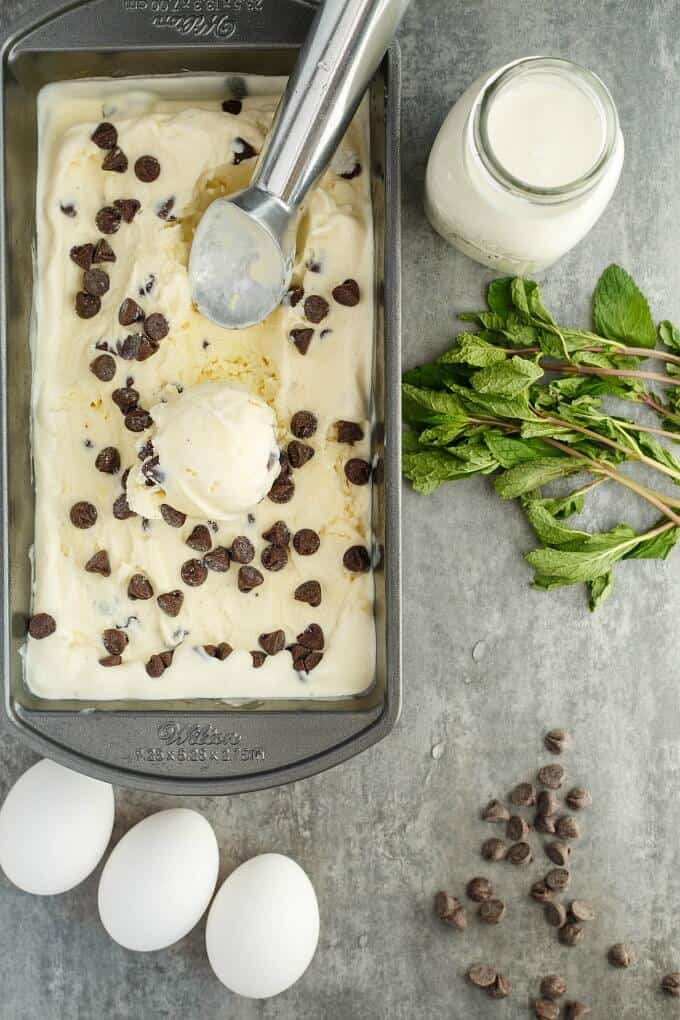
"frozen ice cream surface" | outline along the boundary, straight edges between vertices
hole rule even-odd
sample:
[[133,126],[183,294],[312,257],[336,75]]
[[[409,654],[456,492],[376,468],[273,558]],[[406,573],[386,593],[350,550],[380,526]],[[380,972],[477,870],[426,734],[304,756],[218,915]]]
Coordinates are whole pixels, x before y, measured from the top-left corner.
[[194,228],[209,202],[246,186],[273,116],[282,80],[248,79],[245,97],[230,95],[221,74],[123,81],[103,80],[51,84],[40,95],[36,329],[33,341],[33,450],[36,490],[33,617],[25,650],[26,679],[33,692],[48,698],[106,699],[336,697],[363,692],[372,685],[375,667],[369,404],[374,331],[372,226],[368,110],[364,103],[348,132],[341,154],[310,197],[300,223],[291,290],[266,321],[244,330],[225,330],[204,318],[192,303],[186,270]]

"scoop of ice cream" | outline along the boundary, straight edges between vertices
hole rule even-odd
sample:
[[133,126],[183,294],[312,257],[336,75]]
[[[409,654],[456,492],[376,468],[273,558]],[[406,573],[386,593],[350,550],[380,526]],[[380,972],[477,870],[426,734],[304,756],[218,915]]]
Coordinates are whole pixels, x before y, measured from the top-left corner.
[[190,388],[150,409],[154,424],[147,457],[131,475],[128,484],[128,502],[133,510],[145,517],[161,517],[161,504],[165,503],[190,517],[224,520],[249,510],[265,497],[280,472],[279,451],[276,440],[274,412],[262,399],[228,383],[206,382]]

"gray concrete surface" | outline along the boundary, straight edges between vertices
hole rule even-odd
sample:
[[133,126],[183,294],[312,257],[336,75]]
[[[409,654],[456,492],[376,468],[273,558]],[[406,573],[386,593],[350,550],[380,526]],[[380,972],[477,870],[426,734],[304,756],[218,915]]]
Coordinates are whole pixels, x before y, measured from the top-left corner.
[[[478,1020],[529,1016],[528,1001],[542,972],[563,971],[575,996],[590,1004],[601,1020],[650,1020],[679,1013],[656,993],[659,976],[680,964],[678,836],[680,829],[680,719],[677,623],[680,606],[680,552],[665,564],[634,562],[620,570],[614,598],[593,618],[580,591],[534,594],[520,556],[532,540],[519,514],[497,501],[483,482],[442,489],[429,499],[405,493],[405,705],[401,724],[384,744],[329,774],[290,787],[234,799],[194,801],[218,830],[224,874],[249,855],[273,848],[292,855],[308,870],[319,894],[323,931],[316,960],[299,984],[280,998],[262,1003],[236,1000],[213,978],[204,955],[202,925],[169,951],[143,956],[126,952],[108,940],[96,918],[96,874],[69,895],[43,900],[22,895],[0,876],[0,1017],[4,1020],[131,1020],[173,1017],[299,1020]],[[585,242],[546,276],[549,305],[567,319],[585,320],[589,293],[600,270],[614,259],[629,267],[645,289],[658,316],[680,317],[677,246],[680,139],[680,8],[674,0],[571,0],[415,0],[401,33],[404,58],[404,361],[409,366],[442,349],[451,333],[454,311],[477,303],[488,274],[447,248],[429,229],[420,210],[426,156],[444,112],[477,73],[526,53],[549,52],[568,56],[600,72],[615,94],[628,144],[623,180],[609,211]],[[592,786],[596,805],[585,821],[587,832],[575,853],[573,893],[594,899],[599,910],[584,947],[561,948],[523,889],[545,869],[542,860],[521,876],[507,865],[482,866],[477,848],[489,831],[476,817],[480,804],[531,773],[543,760],[541,733],[551,723],[573,728],[577,747],[568,759],[570,775]],[[431,896],[440,885],[462,894],[466,879],[488,873],[508,903],[508,918],[495,930],[473,923],[462,937],[443,929],[431,916]],[[494,962],[513,978],[513,999],[496,1004],[465,985],[460,973],[478,958]],[[116,838],[148,812],[177,802],[167,798],[118,791]],[[0,743],[0,797],[34,758],[7,733]],[[641,962],[629,973],[612,972],[605,961],[606,946],[619,938],[635,941]],[[0,29],[23,12],[46,8],[45,0],[5,0],[0,5]],[[603,498],[601,520],[614,522],[623,510]]]

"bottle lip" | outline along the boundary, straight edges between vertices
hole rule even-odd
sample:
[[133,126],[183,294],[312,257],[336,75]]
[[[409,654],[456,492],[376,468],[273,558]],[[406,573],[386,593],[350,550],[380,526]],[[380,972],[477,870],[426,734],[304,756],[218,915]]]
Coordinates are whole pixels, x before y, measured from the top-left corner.
[[[473,112],[473,134],[476,151],[485,168],[496,182],[505,190],[531,201],[552,204],[572,199],[589,191],[602,177],[614,152],[619,130],[619,118],[612,96],[604,82],[593,72],[569,60],[538,55],[517,60],[495,72],[485,85],[478,99]],[[602,150],[592,167],[583,175],[575,180],[556,187],[543,187],[532,185],[516,177],[505,168],[494,152],[488,132],[489,116],[494,100],[504,86],[513,79],[529,71],[548,69],[577,78],[581,84],[590,89],[601,108],[604,117],[605,129]]]

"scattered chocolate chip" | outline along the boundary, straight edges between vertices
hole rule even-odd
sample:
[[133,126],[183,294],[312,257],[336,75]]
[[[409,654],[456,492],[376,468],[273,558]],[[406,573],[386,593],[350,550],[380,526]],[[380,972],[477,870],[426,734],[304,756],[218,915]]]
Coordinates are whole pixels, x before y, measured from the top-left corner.
[[631,944],[623,943],[619,943],[611,946],[608,952],[608,959],[610,964],[615,967],[622,969],[627,969],[636,963],[636,956],[634,948]]
[[101,166],[104,171],[109,171],[119,173],[125,173],[128,168],[128,160],[126,154],[117,146],[109,150],[104,159]]
[[83,529],[89,529],[97,522],[97,511],[94,505],[86,501],[79,501],[74,504],[70,511],[70,518],[71,522],[76,528]]
[[75,206],[71,203],[65,204],[60,202],[60,211],[66,216],[70,218],[76,217],[77,213]]
[[263,666],[266,659],[266,655],[264,652],[257,650],[252,650],[250,653],[252,658],[252,662],[253,668],[260,668]]
[[349,571],[358,573],[363,572],[369,572],[371,563],[368,551],[364,546],[352,546],[344,552],[343,560],[343,564]]
[[253,146],[243,138],[237,136],[234,140],[233,145],[233,164],[238,165],[242,162],[256,156],[257,152]]
[[139,341],[139,345],[136,356],[136,361],[141,362],[146,360],[157,352],[160,346],[158,342],[151,340],[146,336],[142,336]]
[[545,853],[552,862],[561,867],[565,867],[568,863],[572,849],[567,845],[558,841],[556,841],[545,845]]
[[567,923],[560,929],[559,934],[560,942],[569,947],[573,947],[581,943],[585,937],[585,931],[583,927],[577,924],[571,923]]
[[261,554],[261,560],[262,564],[268,571],[277,572],[285,567],[288,562],[288,549],[284,546],[267,545]]
[[541,768],[538,772],[537,777],[539,783],[544,786],[552,790],[558,790],[563,784],[566,777],[565,769],[560,764],[551,764]]
[[553,791],[549,790],[543,790],[538,793],[537,800],[537,809],[538,813],[547,816],[553,816],[559,810],[559,802]]
[[360,300],[360,291],[359,286],[356,280],[349,278],[332,290],[332,295],[337,303],[345,306],[352,307],[356,306]]
[[285,646],[285,634],[283,630],[279,629],[269,633],[264,633],[260,635],[258,641],[261,647],[268,655],[272,656],[282,651]]
[[491,898],[481,903],[478,911],[479,919],[486,923],[494,925],[500,923],[506,912],[505,904],[499,899],[495,898]]
[[112,399],[124,415],[137,407],[139,399],[139,395],[138,391],[131,387],[127,386],[113,390]]
[[483,858],[489,861],[499,861],[505,859],[507,852],[507,848],[505,843],[498,838],[492,837],[483,843],[481,849],[481,854]]
[[544,880],[548,888],[553,892],[561,892],[570,886],[570,872],[563,867],[558,867],[547,873]]
[[454,897],[444,891],[441,891],[436,894],[434,901],[434,910],[437,917],[446,924],[458,930],[464,930],[467,926],[467,918],[465,910],[461,903]]
[[293,435],[298,439],[307,439],[314,435],[318,426],[318,421],[315,415],[311,412],[303,410],[295,413],[291,418],[290,429]]
[[581,835],[580,828],[577,822],[572,816],[564,815],[557,819],[556,824],[556,833],[561,840],[574,840],[579,839]]
[[596,913],[593,904],[588,901],[582,900],[575,900],[571,902],[569,909],[570,916],[574,921],[581,922],[591,921],[595,919]]
[[217,572],[225,572],[229,570],[230,563],[231,559],[230,554],[228,549],[224,547],[218,547],[204,555],[204,560],[205,566],[210,570]]
[[309,460],[313,458],[315,451],[311,446],[295,439],[288,444],[287,451],[290,463],[293,468],[298,469],[304,466]]
[[591,1009],[582,1003],[577,1001],[572,1002],[567,1002],[565,1009],[565,1020],[579,1020],[591,1014]]
[[159,342],[167,336],[169,331],[169,325],[165,316],[160,313],[153,313],[144,319],[144,331],[149,338]]
[[680,998],[680,972],[673,972],[663,976],[661,983],[661,990],[667,995],[671,997]]
[[118,315],[118,320],[121,325],[128,326],[144,319],[144,312],[140,305],[130,297],[124,299],[119,308]]
[[121,464],[120,452],[114,447],[105,447],[100,451],[95,460],[95,466],[100,472],[108,474],[115,474],[120,470]]
[[495,799],[490,801],[482,811],[481,816],[482,820],[493,823],[509,821],[510,813],[503,803]]
[[556,1003],[546,999],[539,999],[534,1002],[534,1014],[537,1020],[559,1020],[560,1008]]
[[545,834],[555,834],[555,821],[552,816],[544,815],[539,812],[534,819],[534,827],[536,831]]
[[121,655],[114,654],[110,654],[110,655],[103,657],[98,660],[100,665],[104,667],[113,667],[118,666],[122,664],[122,659]]
[[98,211],[95,218],[97,227],[101,233],[108,235],[116,233],[120,227],[122,218],[120,211],[113,206],[105,206]]
[[113,205],[118,209],[121,214],[123,221],[128,224],[132,222],[141,207],[141,203],[135,199],[119,199],[114,200]]
[[258,569],[251,566],[243,566],[239,568],[238,579],[238,587],[241,592],[245,593],[249,592],[263,583],[264,577]]
[[512,989],[511,983],[507,977],[499,973],[496,978],[493,984],[486,989],[487,995],[491,998],[497,1000],[505,999],[511,995]]
[[174,650],[167,650],[160,653],[160,657],[165,667],[169,668],[172,663],[174,655]]
[[514,844],[510,847],[507,853],[507,858],[510,863],[517,866],[524,866],[530,864],[533,860],[533,856],[531,848],[528,843],[522,841]]
[[157,602],[162,611],[172,618],[177,617],[182,607],[184,596],[180,590],[174,590],[162,594],[157,597]]
[[90,558],[85,565],[86,572],[95,573],[107,577],[111,575],[111,569],[109,557],[107,551],[96,551]]
[[102,382],[109,382],[114,378],[116,370],[116,364],[114,358],[108,354],[100,354],[91,362],[90,367],[91,372]]
[[142,408],[138,407],[129,411],[125,416],[125,425],[127,429],[133,432],[138,433],[148,428],[153,424],[153,420],[149,412]]
[[185,541],[188,546],[196,551],[206,553],[212,548],[212,539],[208,528],[204,525],[196,525]]
[[215,658],[223,662],[232,652],[233,650],[229,643],[223,642],[217,645],[207,645],[203,646],[204,651],[211,657]]
[[122,340],[118,340],[116,343],[117,354],[124,360],[131,361],[136,359],[138,355],[142,338],[141,334],[140,333],[130,334]]
[[172,527],[179,528],[183,526],[186,520],[186,515],[180,511],[165,503],[160,505],[161,515],[166,524]]
[[153,654],[145,665],[147,674],[152,678],[159,678],[164,672],[166,667],[160,654]]
[[121,656],[129,641],[127,634],[121,630],[112,628],[104,630],[102,637],[104,646],[111,656]]
[[28,625],[28,631],[31,637],[38,640],[44,639],[53,634],[56,630],[56,621],[50,614],[42,612],[32,616]]
[[357,177],[361,174],[362,168],[361,164],[358,162],[356,162],[353,167],[349,170],[339,173],[340,177],[346,180],[351,180]]
[[177,220],[176,218],[172,213],[175,203],[175,196],[170,196],[156,208],[156,215],[161,219],[169,222]]
[[140,288],[138,292],[140,296],[144,296],[150,294],[154,286],[156,278],[154,274],[150,274]]
[[85,271],[83,278],[83,288],[89,294],[95,296],[100,297],[107,293],[110,286],[110,282],[108,274],[103,270],[96,268]]
[[517,815],[513,815],[507,822],[506,831],[506,835],[509,840],[516,843],[525,839],[531,829],[528,824],[524,819]]
[[575,787],[566,794],[565,802],[570,809],[574,810],[582,810],[592,805],[592,796],[588,790],[582,787]]
[[240,564],[248,564],[255,558],[255,550],[251,541],[245,536],[238,536],[233,540],[230,552],[232,560]]
[[287,471],[282,471],[274,482],[268,494],[269,500],[277,504],[283,504],[288,502],[293,498],[295,491],[295,483]]
[[525,782],[517,785],[511,792],[509,798],[512,804],[516,806],[522,806],[526,807],[533,806],[536,802],[536,791],[534,786],[530,783]]
[[337,438],[338,442],[351,445],[363,439],[364,435],[363,429],[359,424],[344,420],[340,420],[335,423]]
[[490,987],[495,983],[497,976],[496,970],[492,967],[482,964],[475,964],[468,969],[467,973],[467,977],[471,984],[480,989],[486,989]]
[[242,109],[242,102],[240,99],[230,98],[232,99],[227,99],[222,102],[222,110],[227,113],[234,115],[240,114]]
[[139,180],[145,183],[149,183],[155,181],[160,174],[161,169],[160,164],[156,158],[150,155],[143,155],[137,159],[134,165],[134,170],[135,174]]
[[284,521],[280,520],[276,522],[266,531],[261,535],[265,540],[273,545],[281,547],[289,547],[291,539],[291,534]]
[[304,302],[304,313],[307,320],[315,324],[319,323],[328,315],[329,309],[329,304],[324,298],[318,295],[309,295]]
[[130,599],[137,600],[147,600],[153,598],[153,587],[147,578],[139,572],[131,576],[128,586],[128,595]]
[[307,528],[298,530],[293,538],[293,545],[296,552],[300,555],[306,556],[315,554],[318,550],[320,546],[320,539],[318,534],[314,530]]
[[567,921],[567,913],[566,909],[562,903],[555,901],[549,901],[545,906],[545,913],[546,919],[550,925],[559,928],[563,927]]
[[106,239],[103,238],[98,241],[94,251],[92,261],[94,264],[105,263],[116,263],[116,255],[112,248]]
[[480,903],[493,897],[493,887],[491,882],[487,879],[483,877],[476,877],[469,881],[466,888],[467,896],[475,902]]
[[100,311],[101,305],[100,297],[89,294],[83,290],[76,293],[75,304],[75,310],[77,315],[83,319],[89,319],[95,316]]
[[546,999],[553,1000],[557,1000],[566,994],[567,988],[566,981],[560,975],[550,974],[542,978],[540,986],[541,995]]
[[84,270],[89,270],[92,264],[95,247],[94,244],[88,243],[80,245],[74,246],[70,249],[69,256],[74,263]]
[[310,650],[315,651],[323,651],[325,642],[323,631],[319,625],[312,623],[306,627],[304,631],[297,635],[297,643]]
[[548,902],[552,896],[552,892],[544,880],[538,880],[532,884],[530,892],[531,897],[536,901],[542,903]]
[[307,270],[313,273],[320,273],[322,269],[322,264],[320,260],[312,257],[305,263]]
[[571,738],[569,733],[563,728],[556,728],[551,730],[545,735],[544,742],[546,749],[555,754],[560,754],[571,745]]
[[133,518],[137,516],[136,512],[131,509],[125,491],[118,496],[113,505],[113,514],[116,519],[121,520],[125,520]]
[[115,148],[117,144],[118,138],[117,130],[114,125],[108,122],[101,122],[95,129],[91,136],[91,140],[101,149],[108,150]]
[[307,354],[314,332],[312,328],[299,328],[290,330],[289,337],[296,347],[300,354],[305,355]]
[[287,302],[291,307],[295,307],[300,302],[304,296],[304,288],[300,285],[293,285],[289,287],[286,296]]
[[299,644],[295,644],[289,647],[293,662],[293,666],[296,671],[309,673],[323,660],[323,653],[316,651],[311,651]]
[[303,602],[313,607],[318,607],[321,603],[322,598],[321,587],[318,581],[312,580],[301,584],[295,589],[294,598],[298,601]]
[[183,582],[191,587],[197,587],[201,585],[206,581],[208,574],[208,570],[202,561],[193,557],[183,563],[180,571]]

